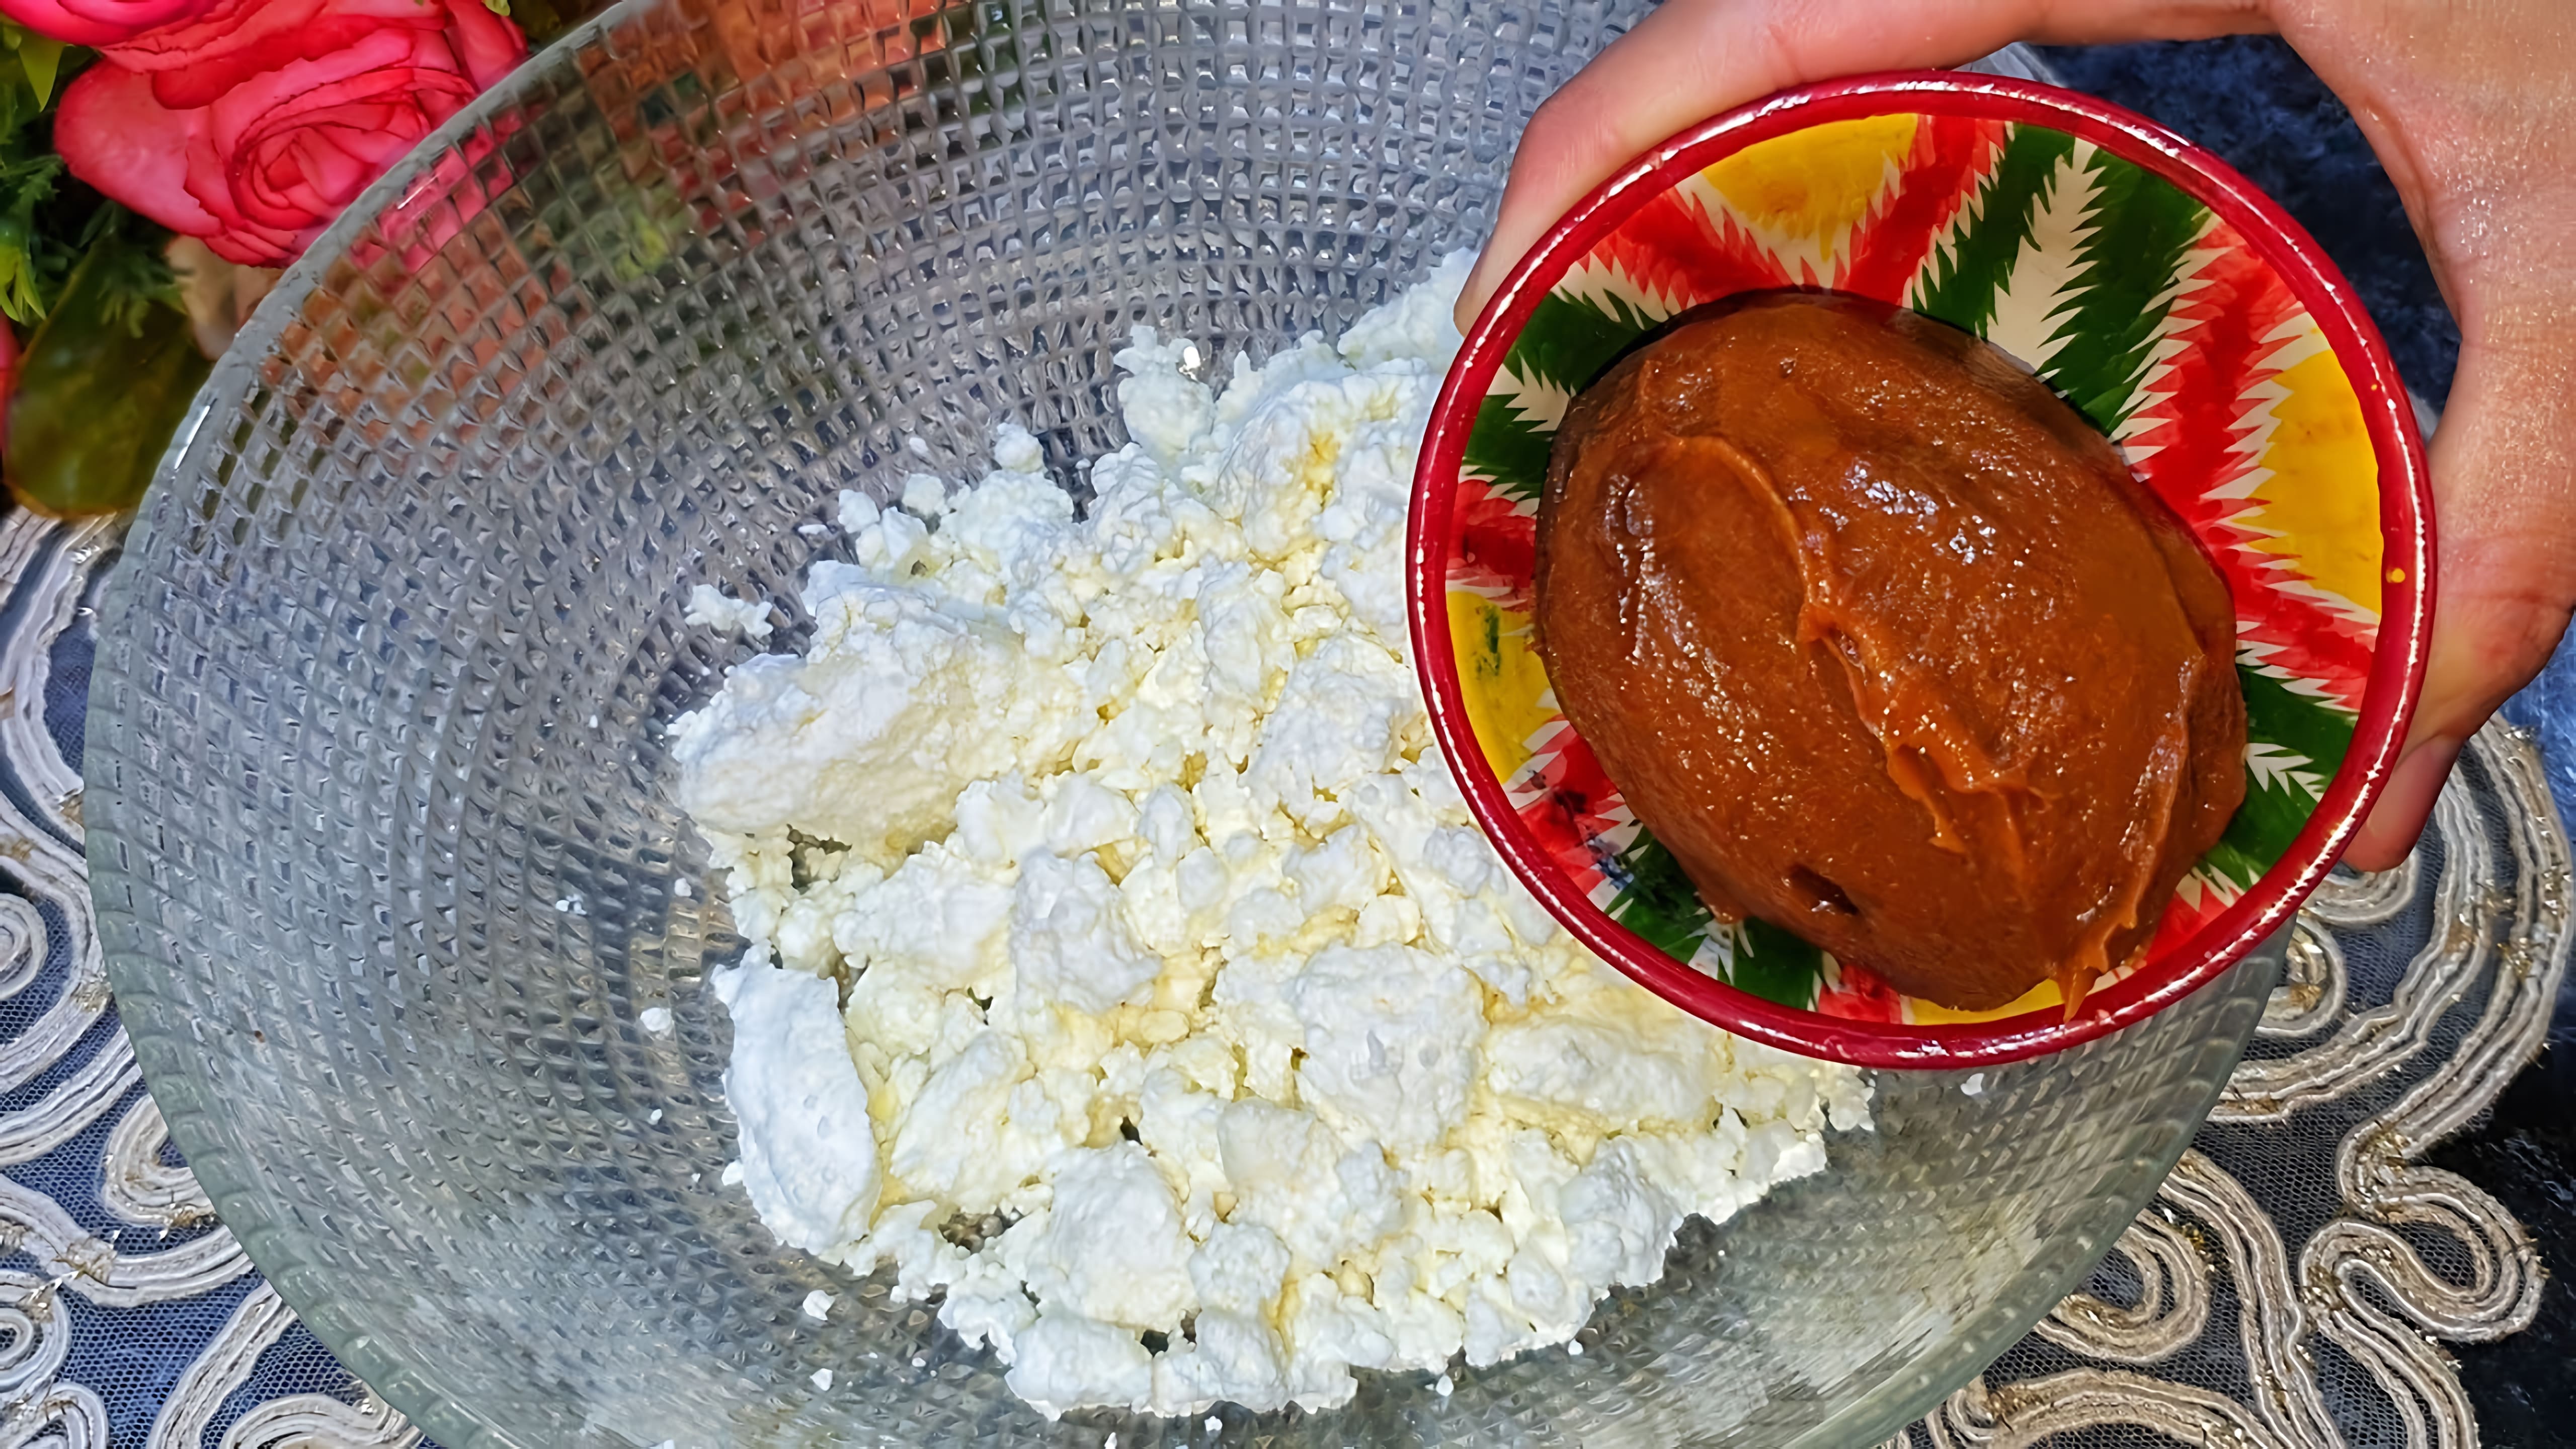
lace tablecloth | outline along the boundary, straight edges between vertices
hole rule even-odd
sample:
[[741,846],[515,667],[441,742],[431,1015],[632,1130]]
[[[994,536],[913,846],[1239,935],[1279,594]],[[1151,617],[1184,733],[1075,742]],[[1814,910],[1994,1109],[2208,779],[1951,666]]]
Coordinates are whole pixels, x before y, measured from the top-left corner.
[[[2499,723],[2474,742],[2414,863],[2380,878],[2335,877],[2303,917],[2291,970],[2226,1098],[2166,1186],[2081,1290],[1979,1378],[1894,1442],[1921,1449],[2042,1443],[2284,1446],[2475,1444],[2477,1418],[2444,1345],[2511,1335],[2538,1311],[2544,1275],[2522,1227],[2480,1185],[2425,1164],[2428,1152],[2476,1120],[2541,1046],[2568,958],[2569,851],[2534,735]],[[415,1444],[420,1436],[338,1366],[257,1274],[172,1153],[118,1025],[98,959],[82,865],[79,776],[92,592],[117,549],[110,526],[59,527],[18,513],[0,523],[0,1176],[0,1449]],[[2573,659],[2552,694],[2576,697]]]

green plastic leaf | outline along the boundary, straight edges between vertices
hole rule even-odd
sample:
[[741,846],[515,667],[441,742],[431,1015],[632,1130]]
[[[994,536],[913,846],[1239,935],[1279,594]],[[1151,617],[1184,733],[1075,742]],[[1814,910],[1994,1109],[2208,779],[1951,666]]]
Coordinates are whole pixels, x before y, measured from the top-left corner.
[[105,325],[121,328],[131,336],[140,336],[152,313],[186,311],[174,273],[164,254],[170,234],[155,224],[111,202],[95,213],[83,239],[83,261],[93,269],[100,317]]
[[586,10],[598,8],[595,3],[587,4],[574,0],[558,5],[551,0],[505,0],[510,6],[510,15],[520,27],[531,49],[540,49],[572,27]]
[[33,326],[44,317],[52,284],[59,280],[62,264],[59,247],[49,247],[36,222],[38,209],[51,197],[63,167],[59,157],[47,155],[0,163],[0,314],[21,325]]
[[50,103],[66,47],[64,42],[12,25],[11,46],[40,109]]
[[17,388],[9,407],[5,454],[0,456],[10,490],[35,510],[59,517],[121,512],[139,501],[168,442],[209,370],[185,314],[167,307],[147,307],[137,328],[111,324],[108,252],[95,247],[74,271],[22,358]]

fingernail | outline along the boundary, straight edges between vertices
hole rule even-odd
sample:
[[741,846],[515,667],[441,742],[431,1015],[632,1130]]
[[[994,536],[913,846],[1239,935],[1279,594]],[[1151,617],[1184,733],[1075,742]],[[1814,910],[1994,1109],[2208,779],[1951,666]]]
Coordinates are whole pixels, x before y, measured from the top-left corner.
[[2462,742],[2436,737],[2410,745],[2392,771],[2370,815],[2344,855],[2348,863],[2361,870],[2384,870],[2400,864],[2415,844],[2461,752]]

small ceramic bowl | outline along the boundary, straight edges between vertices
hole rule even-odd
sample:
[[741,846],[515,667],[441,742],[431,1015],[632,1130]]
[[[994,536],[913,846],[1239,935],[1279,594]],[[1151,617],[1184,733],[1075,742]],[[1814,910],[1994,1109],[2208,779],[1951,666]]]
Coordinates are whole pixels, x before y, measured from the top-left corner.
[[[1514,871],[1573,933],[1651,991],[1720,1026],[1800,1053],[1857,1064],[1930,1068],[2000,1063],[2066,1048],[2146,1017],[2204,985],[2282,926],[2332,866],[2391,769],[2419,688],[2431,615],[2432,537],[2426,463],[2412,409],[2377,332],[2337,271],[2296,223],[2225,164],[2142,118],[2081,95],[1998,77],[1936,71],[1863,78],[1791,91],[1687,130],[1631,163],[1569,213],[1517,267],[1468,334],[1437,406],[1419,464],[1408,575],[1416,653],[1437,734],[1474,812]],[[2137,475],[2197,534],[2233,594],[2249,726],[2247,801],[2223,840],[2181,885],[2146,956],[2096,985],[2071,1019],[2052,983],[1997,1011],[1962,1013],[1900,995],[1875,976],[1764,924],[1715,922],[1670,855],[1643,830],[1556,704],[1530,632],[1536,508],[1552,437],[1568,400],[1669,316],[1744,290],[1823,287],[1895,302],[1974,331],[2031,367],[2118,443]]]

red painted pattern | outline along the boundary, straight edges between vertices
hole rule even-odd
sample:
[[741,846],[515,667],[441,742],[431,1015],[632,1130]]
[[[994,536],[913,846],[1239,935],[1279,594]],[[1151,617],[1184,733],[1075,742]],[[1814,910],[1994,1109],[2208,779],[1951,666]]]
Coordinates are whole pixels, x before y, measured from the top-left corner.
[[[2253,546],[2263,535],[2237,520],[2257,507],[2250,499],[2213,496],[2260,464],[2260,457],[2239,450],[2258,430],[2246,398],[2278,372],[2263,363],[2281,344],[2265,340],[2304,310],[2286,283],[2232,228],[2220,223],[2203,243],[2219,252],[2199,275],[2204,283],[2177,303],[2171,336],[2183,345],[2169,369],[2150,381],[2162,395],[2140,410],[2131,443],[2152,449],[2133,470],[2203,541],[2239,606],[2240,641],[2264,646],[2262,658],[2326,686],[2347,709],[2357,710],[2370,669],[2376,630],[2275,586],[2289,572],[2284,557]],[[2210,418],[2236,418],[2226,427],[2207,426]]]
[[1628,822],[1618,794],[1589,746],[1568,728],[1519,770],[1513,783],[1514,793],[1537,789],[1538,793],[1516,812],[1542,848],[1587,893],[1604,879],[1594,841]]
[[1909,285],[1952,220],[1991,175],[2010,130],[2006,122],[1994,119],[1937,115],[1923,118],[1895,185],[1873,213],[1860,224],[1836,272],[1835,288],[1902,305]]
[[1593,269],[1617,269],[1644,290],[1662,298],[1677,311],[1746,291],[1796,285],[1777,256],[1722,207],[1703,206],[1699,186],[1684,184],[1667,189],[1645,203],[1632,218],[1593,248],[1586,260]]
[[1819,1014],[1840,1020],[1901,1025],[1905,1021],[1903,997],[1874,972],[1853,964],[1837,962],[1835,968],[1841,977],[1837,984],[1820,986],[1813,1008]]
[[2172,897],[2152,939],[2145,959],[2153,963],[2186,944],[2205,925],[2217,919],[2237,897],[2222,895],[2204,881],[2197,884],[2197,899],[2187,901],[2179,891]]
[[1526,613],[1534,606],[1529,592],[1535,573],[1535,515],[1484,479],[1462,479],[1454,519],[1454,543],[1449,577],[1452,585],[1479,594],[1510,610]]

